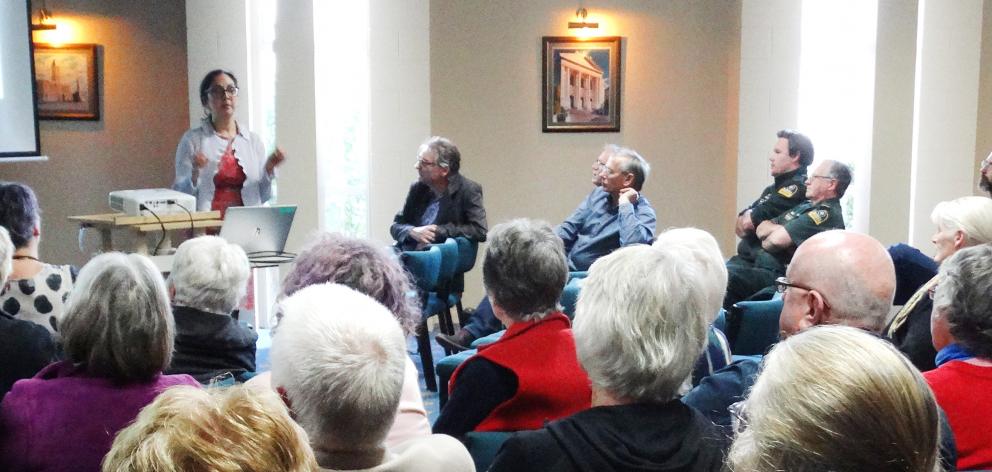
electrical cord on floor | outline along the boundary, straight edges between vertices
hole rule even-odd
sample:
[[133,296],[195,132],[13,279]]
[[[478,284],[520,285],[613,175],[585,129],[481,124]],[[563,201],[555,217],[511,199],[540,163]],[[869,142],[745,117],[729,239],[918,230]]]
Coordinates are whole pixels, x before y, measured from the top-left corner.
[[162,235],[153,252],[152,255],[157,256],[161,246],[165,240],[166,234],[166,230],[162,221],[158,215],[144,204],[141,204],[139,208],[141,210],[145,210],[152,214],[156,219],[160,225],[162,231]]

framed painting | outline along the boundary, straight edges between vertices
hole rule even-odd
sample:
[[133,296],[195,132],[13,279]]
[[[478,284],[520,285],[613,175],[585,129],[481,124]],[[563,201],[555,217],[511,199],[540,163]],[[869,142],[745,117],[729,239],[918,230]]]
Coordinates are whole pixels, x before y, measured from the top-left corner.
[[542,59],[543,64],[542,83],[542,127],[544,132],[616,132],[620,130],[621,66],[621,37],[597,37],[581,39],[574,37],[544,37]]
[[68,44],[56,46],[36,42],[34,49],[35,77],[39,118],[51,120],[100,120],[99,80],[96,57],[97,44]]

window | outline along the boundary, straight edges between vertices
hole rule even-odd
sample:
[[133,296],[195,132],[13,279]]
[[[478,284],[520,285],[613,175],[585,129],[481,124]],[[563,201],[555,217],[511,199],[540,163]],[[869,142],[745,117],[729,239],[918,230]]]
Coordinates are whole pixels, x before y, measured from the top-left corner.
[[802,39],[800,63],[799,104],[799,129],[813,140],[817,162],[828,159],[841,161],[852,167],[854,178],[842,201],[845,223],[849,229],[868,231],[868,218],[874,99],[874,82],[877,21],[877,0],[804,0],[802,6]]

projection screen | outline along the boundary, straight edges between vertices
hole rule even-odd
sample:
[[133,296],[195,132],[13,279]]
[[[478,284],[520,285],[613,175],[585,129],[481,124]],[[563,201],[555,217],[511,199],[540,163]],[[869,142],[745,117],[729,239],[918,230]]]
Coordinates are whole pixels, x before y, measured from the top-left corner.
[[32,156],[40,156],[40,140],[38,126],[33,64],[33,50],[30,26],[30,1],[4,0],[0,2],[0,163],[5,158]]

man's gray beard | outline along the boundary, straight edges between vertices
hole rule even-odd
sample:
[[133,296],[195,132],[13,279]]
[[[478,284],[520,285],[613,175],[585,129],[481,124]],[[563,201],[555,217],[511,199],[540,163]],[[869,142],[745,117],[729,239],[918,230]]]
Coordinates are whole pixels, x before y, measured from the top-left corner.
[[979,185],[982,190],[989,193],[992,197],[992,184],[987,177],[983,173],[980,178],[980,182]]

